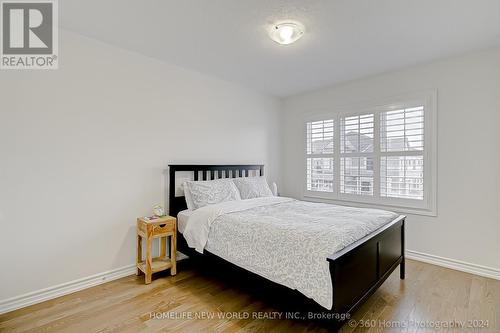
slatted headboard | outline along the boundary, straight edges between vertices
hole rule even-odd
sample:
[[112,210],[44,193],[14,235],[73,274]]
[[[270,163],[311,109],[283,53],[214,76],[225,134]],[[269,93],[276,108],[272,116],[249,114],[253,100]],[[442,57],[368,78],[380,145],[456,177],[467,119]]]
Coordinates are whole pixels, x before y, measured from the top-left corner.
[[195,181],[199,180],[201,174],[201,180],[208,180],[224,178],[246,177],[250,175],[250,171],[258,172],[258,175],[263,176],[264,172],[264,165],[169,165],[169,216],[177,217],[178,212],[187,209],[187,207],[184,196],[175,196],[176,189],[178,184],[176,184],[176,172],[193,172]]

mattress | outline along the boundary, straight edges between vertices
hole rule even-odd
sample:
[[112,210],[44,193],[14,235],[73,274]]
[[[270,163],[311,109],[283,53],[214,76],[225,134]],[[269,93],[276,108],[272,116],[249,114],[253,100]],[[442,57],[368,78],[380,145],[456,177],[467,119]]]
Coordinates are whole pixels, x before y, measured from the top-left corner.
[[194,248],[199,252],[206,250],[232,263],[275,282],[300,292],[327,309],[332,309],[333,291],[328,262],[326,258],[388,223],[394,221],[399,215],[388,211],[300,201],[289,198],[277,197],[268,197],[226,202],[203,207],[191,212],[184,226],[183,234],[189,246]]

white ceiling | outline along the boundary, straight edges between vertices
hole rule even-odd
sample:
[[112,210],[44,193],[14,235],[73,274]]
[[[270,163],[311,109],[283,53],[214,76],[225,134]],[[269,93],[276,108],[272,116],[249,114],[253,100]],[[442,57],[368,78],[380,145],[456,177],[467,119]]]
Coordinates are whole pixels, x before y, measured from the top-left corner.
[[[283,97],[344,81],[375,74],[495,45],[500,45],[500,0],[264,0],[65,0],[59,2],[61,22],[63,28],[168,62],[242,84],[272,95]],[[285,46],[279,45],[269,39],[266,30],[271,23],[282,19],[294,19],[306,24],[306,34],[295,44]]]

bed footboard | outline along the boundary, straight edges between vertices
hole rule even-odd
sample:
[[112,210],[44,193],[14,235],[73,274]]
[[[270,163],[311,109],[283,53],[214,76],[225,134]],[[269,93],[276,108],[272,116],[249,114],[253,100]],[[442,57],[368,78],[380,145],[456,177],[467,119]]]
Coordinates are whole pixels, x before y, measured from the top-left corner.
[[333,312],[341,314],[351,313],[369,297],[373,294],[376,290],[396,268],[400,265],[400,278],[405,279],[404,234],[404,227],[405,217],[401,216],[392,222],[373,233],[363,238],[328,258],[333,289]]

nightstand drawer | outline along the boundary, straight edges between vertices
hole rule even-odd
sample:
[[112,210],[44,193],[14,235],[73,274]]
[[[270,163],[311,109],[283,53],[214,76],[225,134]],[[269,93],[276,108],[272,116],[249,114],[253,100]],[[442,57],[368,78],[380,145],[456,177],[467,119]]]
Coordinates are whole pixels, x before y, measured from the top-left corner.
[[145,220],[140,218],[137,222],[137,233],[143,237],[150,237],[155,238],[170,235],[176,232],[176,219],[171,217],[163,217],[153,220]]
[[173,233],[175,230],[175,223],[169,222],[168,223],[156,225],[152,225],[153,229],[152,233],[153,237],[155,237],[159,235],[163,235],[167,233]]

